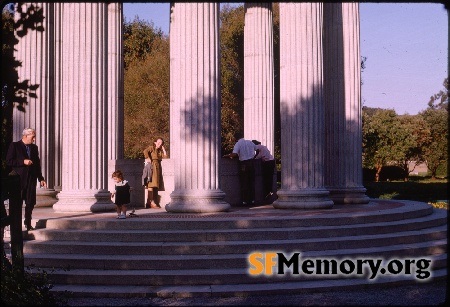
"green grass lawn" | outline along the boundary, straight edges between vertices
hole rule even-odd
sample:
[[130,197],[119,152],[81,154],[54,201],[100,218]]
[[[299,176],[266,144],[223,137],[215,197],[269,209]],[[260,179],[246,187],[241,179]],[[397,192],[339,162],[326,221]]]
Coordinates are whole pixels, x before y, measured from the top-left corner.
[[366,195],[372,198],[387,199],[410,200],[414,200],[426,202],[436,202],[445,200],[448,204],[448,179],[437,179],[433,181],[429,178],[411,177],[409,181],[372,182],[368,181],[364,182],[364,186],[367,190]]

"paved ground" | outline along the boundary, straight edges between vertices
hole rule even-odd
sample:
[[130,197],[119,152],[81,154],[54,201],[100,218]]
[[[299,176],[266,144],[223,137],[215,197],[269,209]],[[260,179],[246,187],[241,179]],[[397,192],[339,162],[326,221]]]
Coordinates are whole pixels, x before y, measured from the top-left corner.
[[427,284],[404,286],[398,286],[387,288],[382,288],[378,287],[370,289],[349,291],[334,291],[327,292],[292,295],[245,297],[217,298],[181,298],[177,299],[173,298],[166,299],[158,298],[130,298],[126,299],[96,298],[84,298],[70,299],[68,302],[69,306],[448,306],[448,298],[447,281],[443,281]]

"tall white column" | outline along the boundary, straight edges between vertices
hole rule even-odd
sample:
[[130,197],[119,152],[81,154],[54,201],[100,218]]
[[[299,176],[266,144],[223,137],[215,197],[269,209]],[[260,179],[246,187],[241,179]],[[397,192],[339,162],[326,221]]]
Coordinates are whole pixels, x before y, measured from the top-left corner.
[[[16,141],[22,139],[22,132],[24,128],[28,127],[36,129],[36,144],[39,148],[42,171],[47,183],[48,189],[40,189],[36,181],[37,191],[36,206],[51,206],[57,201],[56,196],[56,192],[53,188],[55,183],[55,174],[54,161],[55,157],[54,146],[55,114],[54,116],[55,102],[53,93],[54,89],[54,43],[53,4],[49,3],[39,3],[35,2],[22,4],[22,11],[25,12],[29,8],[33,7],[42,9],[44,18],[43,23],[44,31],[29,30],[25,36],[18,38],[19,42],[14,53],[16,59],[22,63],[17,69],[19,78],[18,82],[25,82],[28,80],[28,85],[38,85],[36,92],[36,97],[29,96],[24,106],[24,111],[20,111],[15,107],[13,111],[13,140]],[[21,17],[16,14],[16,19]]]
[[329,192],[324,187],[324,111],[322,65],[322,3],[280,3],[280,82],[281,144],[282,148],[281,157],[281,188],[277,193],[279,198],[273,203],[274,208],[291,209],[331,208],[334,202],[328,198]]
[[111,160],[123,159],[124,151],[124,71],[123,48],[123,3],[108,3],[108,82],[108,121],[109,125],[108,140],[108,159]]
[[63,62],[62,43],[63,25],[62,21],[63,17],[63,10],[64,6],[60,3],[54,3],[54,17],[55,39],[55,50],[54,57],[55,55],[54,83],[55,111],[54,109],[55,119],[54,124],[55,128],[54,133],[54,151],[55,157],[54,161],[55,171],[55,190],[61,191],[62,187],[62,142],[63,130],[62,119],[63,115],[62,110],[64,106],[63,73]]
[[325,159],[325,186],[330,192],[330,198],[336,203],[353,204],[368,203],[369,199],[365,194],[366,190],[363,186],[362,169],[362,118],[360,88],[359,7],[359,3],[324,3],[324,86],[325,108],[325,136],[326,140]]
[[53,207],[54,211],[71,212],[94,212],[114,210],[115,206],[112,202],[107,187],[111,176],[107,174],[108,158],[108,135],[110,127],[108,123],[108,29],[108,5],[104,3],[64,3],[62,20],[63,38],[62,42],[64,106],[62,112],[63,137],[62,142],[63,151],[62,158],[62,190],[58,195],[59,200]]
[[273,25],[272,2],[267,3],[244,3],[245,11],[244,44],[244,137],[248,139],[256,139],[262,142],[273,154],[274,150],[274,70],[273,37]]
[[[177,40],[176,46],[178,51],[171,54],[171,58],[176,57],[179,61],[175,60],[174,64],[179,71],[175,72],[171,67],[171,80],[173,72],[178,74],[174,81],[178,84],[171,84],[179,89],[171,92],[175,101],[175,109],[171,108],[171,122],[180,126],[176,134],[172,134],[171,144],[179,143],[176,150],[179,154],[174,161],[174,191],[170,194],[171,202],[165,207],[168,212],[216,212],[228,210],[230,205],[224,201],[225,194],[220,188],[220,155],[221,151],[220,124],[220,67],[219,44],[219,3],[180,3],[176,2],[173,11],[175,37],[171,37],[170,41],[172,50],[173,41]],[[174,123],[176,119],[180,120]]]
[[180,31],[180,13],[175,13],[180,10],[180,5],[172,2],[170,6],[170,27],[169,31],[170,43],[170,113],[170,138],[171,142],[170,147],[170,157],[179,157],[181,156],[179,140],[177,141],[180,134],[180,106],[179,104],[181,95],[180,90],[180,71],[181,67],[180,60],[180,48],[179,46],[181,42]]

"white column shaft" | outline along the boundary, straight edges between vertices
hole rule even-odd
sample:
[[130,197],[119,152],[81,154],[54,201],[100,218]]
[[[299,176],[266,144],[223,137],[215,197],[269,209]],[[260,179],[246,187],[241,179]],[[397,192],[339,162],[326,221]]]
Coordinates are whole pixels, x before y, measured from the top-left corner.
[[330,208],[334,204],[328,197],[329,192],[324,187],[323,177],[324,173],[324,111],[322,65],[322,3],[280,3],[280,82],[281,86],[280,95],[281,120],[282,168],[281,172],[282,178],[281,189],[278,193],[278,200],[273,203],[275,208]]
[[273,40],[273,26],[272,3],[245,3],[244,52],[244,137],[248,139],[256,139],[262,142],[273,154],[274,150],[274,75]]
[[123,49],[123,3],[108,3],[108,111],[108,120],[109,124],[108,141],[108,159],[112,160],[123,159],[124,149],[124,72]]
[[364,195],[365,189],[362,184],[362,124],[360,84],[359,11],[359,3],[325,3],[324,8],[324,81],[326,142],[325,159],[325,185],[330,192],[330,197],[337,203],[367,203],[370,199]]
[[58,194],[59,201],[52,207],[57,211],[90,211],[94,212],[112,210],[116,206],[112,203],[107,187],[111,176],[107,174],[108,158],[107,146],[108,124],[108,111],[106,110],[108,101],[108,54],[107,46],[108,33],[107,3],[64,3],[62,23],[63,37],[62,41],[64,106],[62,111],[63,117],[63,136],[62,140],[63,154],[62,191]]
[[[179,135],[173,135],[175,139],[171,141],[172,145],[178,141],[179,145],[177,150],[181,154],[175,158],[175,188],[171,195],[171,203],[166,206],[166,210],[172,212],[206,212],[223,211],[229,209],[229,204],[223,201],[225,195],[220,189],[220,70],[219,43],[219,3],[175,3],[174,14],[175,23],[174,28],[178,42],[174,44],[179,50],[170,54],[178,60],[173,61],[178,72],[170,71],[180,75],[172,81],[178,84],[171,84],[180,90],[171,91],[175,96],[175,108],[170,121],[178,117],[180,128],[176,130]],[[171,41],[171,50],[173,40],[172,36]]]

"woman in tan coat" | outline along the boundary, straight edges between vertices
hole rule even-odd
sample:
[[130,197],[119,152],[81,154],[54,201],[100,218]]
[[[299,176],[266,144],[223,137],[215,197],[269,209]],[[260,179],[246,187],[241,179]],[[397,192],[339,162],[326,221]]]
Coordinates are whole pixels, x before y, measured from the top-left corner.
[[151,163],[152,167],[152,174],[151,179],[148,183],[147,188],[148,196],[146,206],[146,208],[160,208],[159,202],[158,191],[163,189],[164,187],[162,174],[161,161],[163,157],[167,157],[166,151],[164,147],[164,142],[162,138],[158,138],[154,140],[153,144],[148,147],[143,151],[144,155],[146,161]]

